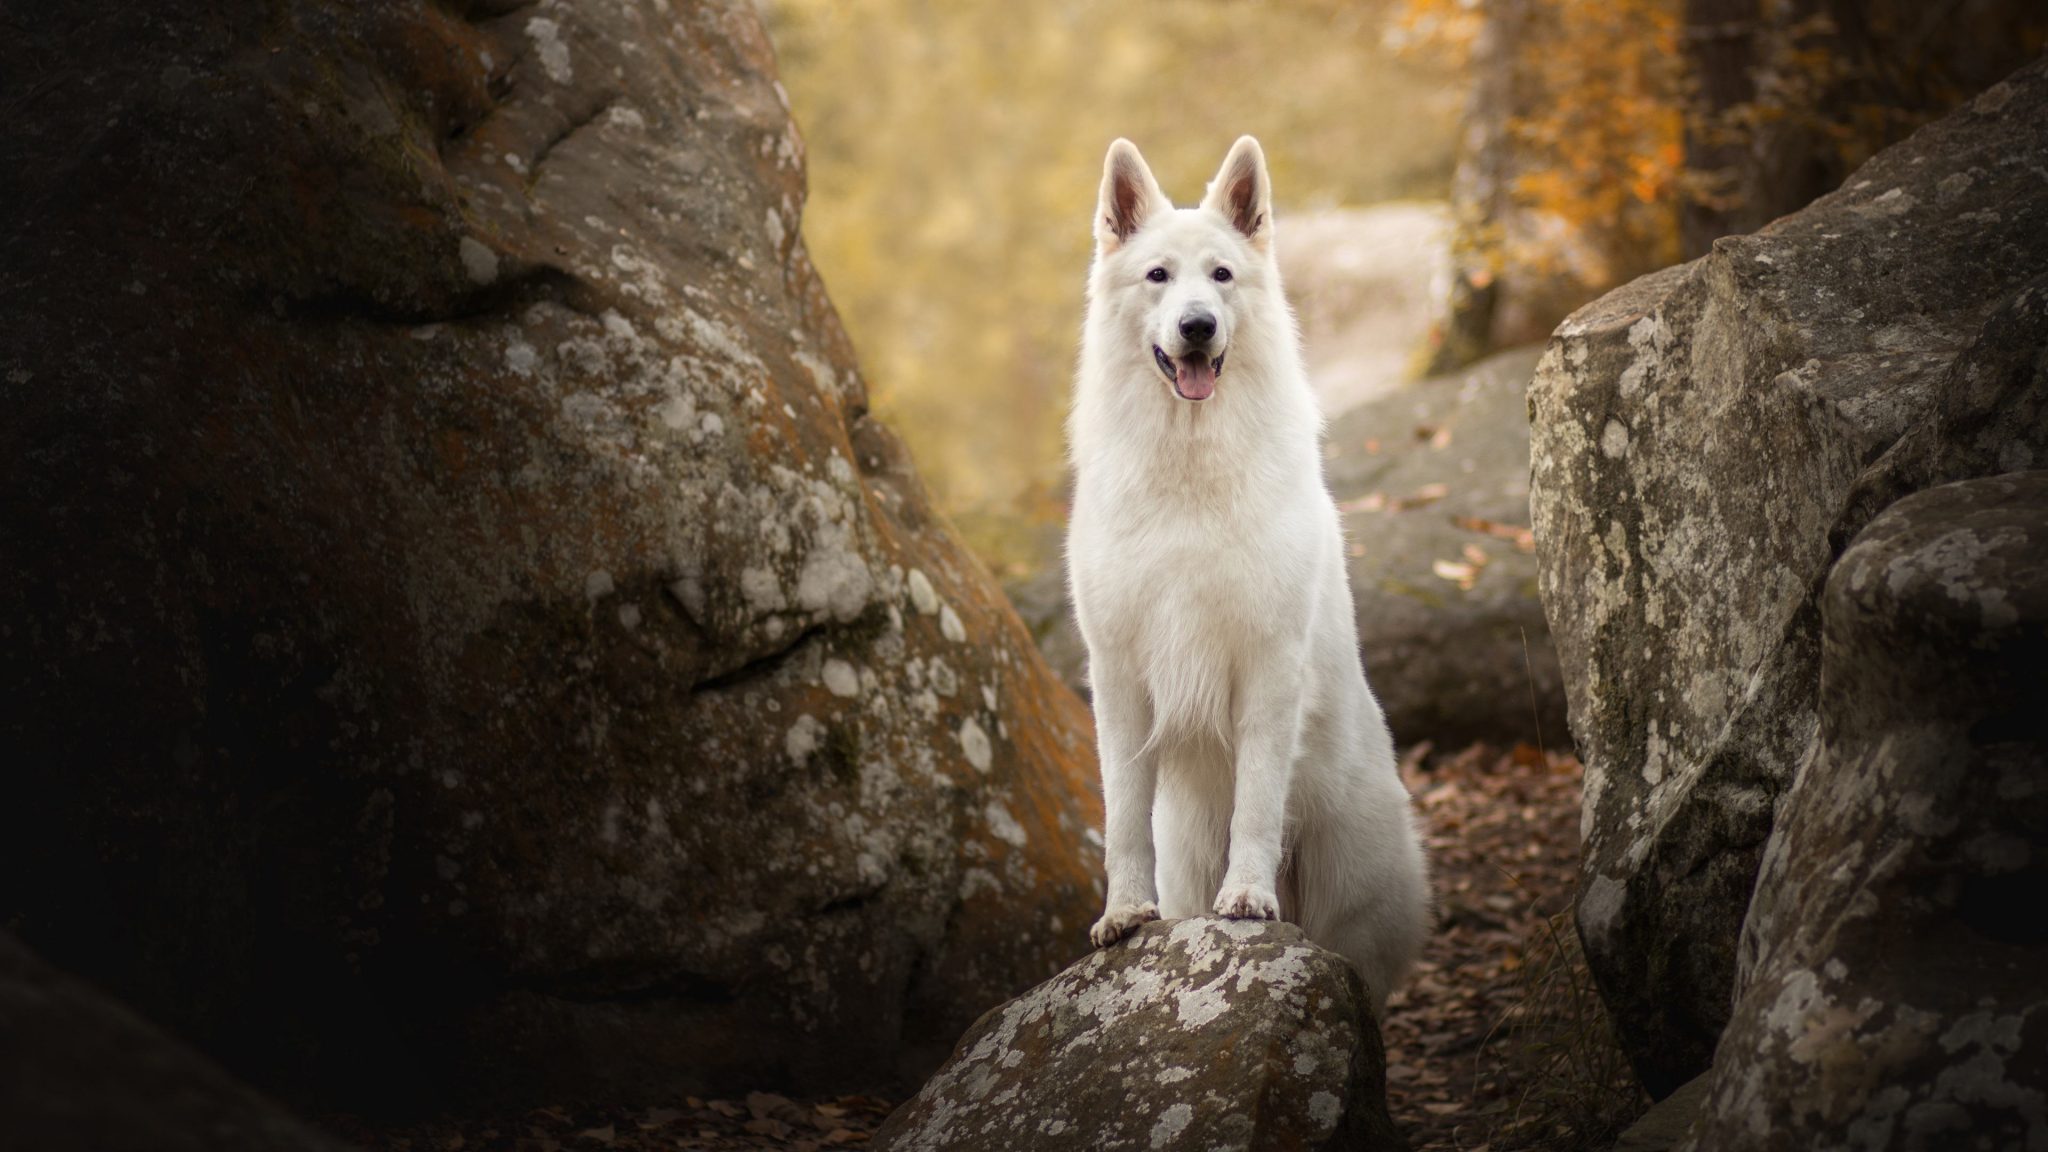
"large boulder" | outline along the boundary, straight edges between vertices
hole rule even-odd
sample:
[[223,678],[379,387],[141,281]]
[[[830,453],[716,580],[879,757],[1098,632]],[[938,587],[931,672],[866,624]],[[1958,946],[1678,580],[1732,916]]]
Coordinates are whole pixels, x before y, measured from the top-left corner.
[[1718,1049],[1696,1148],[1815,1152],[1949,1147],[2048,1148],[2048,854],[2048,471],[2029,471],[1939,487],[1902,500],[1869,525],[1834,567],[1824,598],[1819,752],[1799,769],[1780,806],[1747,922],[1734,1018]]
[[9,933],[0,932],[0,1095],[0,1147],[51,1152],[346,1152],[343,1143],[309,1128],[205,1058],[84,983],[50,969]]
[[877,1132],[875,1146],[888,1152],[1009,1152],[1180,1148],[1381,1150],[1402,1148],[1385,1108],[1385,1055],[1360,979],[1342,958],[1310,943],[1292,924],[1191,919],[1145,925],[1126,942],[1094,955],[985,1016],[962,1038],[950,1061]]
[[928,1070],[977,1014],[1071,961],[1098,902],[1091,741],[1085,708],[1048,674],[991,580],[934,513],[897,439],[872,418],[853,355],[800,239],[804,158],[753,3],[180,1],[128,7],[59,0],[16,11],[0,44],[0,102],[15,110],[0,144],[2,477],[0,678],[11,778],[0,816],[0,921],[261,1084],[321,1104],[605,1098],[712,1088],[883,1084]]
[[1539,597],[1530,535],[1528,386],[1539,352],[1532,348],[1502,353],[1460,371],[1429,379],[1363,403],[1331,422],[1326,445],[1328,481],[1344,512],[1359,642],[1369,679],[1398,741],[1563,743],[1567,736],[1562,676]]
[[1564,668],[1574,737],[1586,766],[1585,857],[1578,920],[1589,963],[1645,1086],[1660,1097],[1705,1069],[1731,1006],[1739,931],[1777,802],[1818,739],[1819,591],[1842,545],[1885,504],[1921,485],[2048,461],[2040,388],[2042,268],[2048,265],[2048,64],[2035,64],[1865,165],[1841,190],[1754,235],[1721,239],[1707,258],[1635,281],[1576,313],[1554,335],[1530,389],[1534,518],[1542,594]]

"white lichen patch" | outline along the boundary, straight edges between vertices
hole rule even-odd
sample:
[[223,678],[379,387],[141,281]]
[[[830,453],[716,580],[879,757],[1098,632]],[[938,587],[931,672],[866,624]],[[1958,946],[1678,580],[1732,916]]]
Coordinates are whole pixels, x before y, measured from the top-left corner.
[[1023,827],[1001,801],[991,800],[983,811],[992,834],[998,839],[1020,849],[1027,845],[1027,836]]
[[1168,1149],[1193,1118],[1193,1110],[1186,1102],[1171,1104],[1162,1110],[1149,1135],[1151,1149]]
[[832,657],[824,662],[822,670],[822,678],[826,688],[836,696],[851,698],[860,692],[860,677],[854,667],[847,661]]
[[1580,898],[1577,920],[1580,928],[1593,941],[1604,944],[1611,934],[1614,922],[1620,912],[1626,896],[1625,886],[1619,881],[1604,874],[1595,876]]
[[460,260],[469,279],[479,286],[489,285],[495,281],[499,273],[499,261],[496,252],[475,237],[463,236],[458,245]]
[[785,733],[784,748],[791,761],[799,767],[803,766],[818,749],[823,731],[823,725],[811,715],[802,713]]
[[940,607],[940,601],[928,577],[919,569],[912,568],[907,575],[906,586],[913,606],[919,614],[928,616],[937,613]]
[[1334,1131],[1343,1114],[1343,1105],[1341,1100],[1332,1093],[1318,1090],[1310,1095],[1308,1103],[1308,1112],[1319,1132]]
[[1604,455],[1611,459],[1619,460],[1627,455],[1630,439],[1628,428],[1618,420],[1609,418],[1604,427],[1601,438],[1601,448]]
[[975,718],[969,717],[961,724],[958,734],[959,742],[968,761],[977,771],[986,772],[990,770],[993,760],[993,751],[988,735]]
[[575,78],[568,44],[561,39],[560,26],[556,20],[535,16],[526,23],[525,32],[533,42],[536,55],[549,79],[558,84],[569,84]]

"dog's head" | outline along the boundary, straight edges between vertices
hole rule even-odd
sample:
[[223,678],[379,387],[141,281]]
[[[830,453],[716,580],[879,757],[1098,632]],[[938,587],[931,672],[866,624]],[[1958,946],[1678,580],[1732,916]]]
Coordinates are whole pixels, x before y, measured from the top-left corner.
[[1107,309],[1112,339],[1128,340],[1132,352],[1147,357],[1165,384],[1182,400],[1199,403],[1213,395],[1227,362],[1234,337],[1277,282],[1270,265],[1272,227],[1270,180],[1258,141],[1246,135],[1233,145],[1198,208],[1177,210],[1166,198],[1138,150],[1128,140],[1116,140],[1107,153],[1095,223],[1096,265],[1092,282],[1095,309]]

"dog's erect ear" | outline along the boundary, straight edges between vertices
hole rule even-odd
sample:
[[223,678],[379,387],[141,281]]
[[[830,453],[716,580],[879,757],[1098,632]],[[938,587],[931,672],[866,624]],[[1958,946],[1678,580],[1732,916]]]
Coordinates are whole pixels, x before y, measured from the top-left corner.
[[1094,230],[1099,251],[1111,251],[1118,247],[1140,228],[1148,216],[1171,206],[1136,147],[1127,140],[1119,138],[1112,143],[1106,156]]
[[1271,206],[1271,184],[1262,150],[1256,139],[1247,135],[1239,138],[1228,153],[1217,175],[1209,186],[1202,206],[1219,212],[1242,234],[1256,246],[1264,248],[1272,233]]

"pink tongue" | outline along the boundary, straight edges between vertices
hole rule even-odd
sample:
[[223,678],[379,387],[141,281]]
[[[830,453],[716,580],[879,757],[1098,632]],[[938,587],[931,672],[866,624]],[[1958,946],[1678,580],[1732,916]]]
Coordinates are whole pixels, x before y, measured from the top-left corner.
[[1190,400],[1200,400],[1208,398],[1214,391],[1216,380],[1213,362],[1205,357],[1190,357],[1176,361],[1176,388],[1181,396]]

